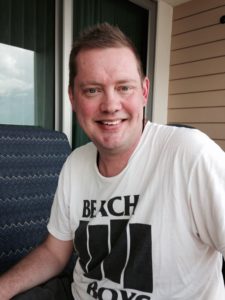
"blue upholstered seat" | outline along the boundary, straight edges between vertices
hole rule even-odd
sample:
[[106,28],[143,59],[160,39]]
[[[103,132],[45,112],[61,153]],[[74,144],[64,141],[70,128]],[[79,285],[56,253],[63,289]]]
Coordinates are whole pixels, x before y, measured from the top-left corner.
[[0,125],[0,273],[6,270],[40,243],[46,235],[46,225],[49,218],[50,210],[57,184],[60,171],[64,162],[71,151],[67,138],[63,133],[31,126]]

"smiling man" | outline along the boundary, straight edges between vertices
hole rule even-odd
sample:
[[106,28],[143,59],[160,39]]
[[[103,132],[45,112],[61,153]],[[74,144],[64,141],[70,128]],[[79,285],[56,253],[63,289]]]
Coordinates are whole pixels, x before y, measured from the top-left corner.
[[131,49],[121,46],[116,48],[90,49],[83,50],[77,55],[76,60],[77,75],[75,76],[74,85],[70,87],[69,92],[71,103],[81,126],[99,150],[99,168],[103,176],[112,176],[118,174],[126,165],[130,156],[136,147],[140,139],[143,128],[143,108],[147,102],[149,87],[149,82],[148,78],[141,78],[137,61],[135,56]]
[[70,256],[74,245],[78,257],[73,274],[72,291],[61,281],[50,280],[41,287],[15,297],[16,300],[34,299],[118,300],[225,300],[225,294],[223,278],[221,271],[222,257],[225,253],[225,153],[211,140],[199,130],[160,125],[144,121],[143,109],[147,102],[150,81],[144,76],[139,56],[131,41],[116,27],[103,23],[85,31],[76,42],[71,52],[69,65],[70,69],[69,96],[73,109],[81,126],[92,141],[74,150],[67,160],[61,173],[48,225],[49,235],[46,241],[11,270],[0,278],[0,300],[7,300],[16,294],[43,282],[56,275],[63,269]]

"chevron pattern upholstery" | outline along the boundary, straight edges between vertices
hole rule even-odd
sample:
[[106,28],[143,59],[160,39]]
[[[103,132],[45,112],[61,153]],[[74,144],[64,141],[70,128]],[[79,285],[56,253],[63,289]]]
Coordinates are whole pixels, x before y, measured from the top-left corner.
[[0,273],[2,273],[28,253],[42,241],[46,235],[47,230],[46,225],[48,221],[52,202],[57,185],[59,173],[65,160],[71,151],[67,138],[63,133],[58,132],[31,126],[4,125],[0,125]]

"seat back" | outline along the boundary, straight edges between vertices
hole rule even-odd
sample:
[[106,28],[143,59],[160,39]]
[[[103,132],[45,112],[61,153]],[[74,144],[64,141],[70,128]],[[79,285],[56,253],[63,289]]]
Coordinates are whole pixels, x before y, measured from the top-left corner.
[[5,271],[33,249],[44,239],[47,233],[46,225],[49,219],[50,211],[57,185],[59,174],[63,164],[71,151],[67,138],[63,133],[32,126],[0,125],[0,273]]

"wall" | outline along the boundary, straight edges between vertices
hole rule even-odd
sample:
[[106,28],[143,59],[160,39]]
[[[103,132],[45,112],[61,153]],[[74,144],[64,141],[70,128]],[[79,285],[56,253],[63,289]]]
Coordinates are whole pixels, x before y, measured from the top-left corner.
[[220,17],[225,14],[225,0],[193,0],[174,8],[173,17],[171,49],[168,112],[168,123],[182,123],[190,125],[199,129],[207,134],[225,150],[225,24],[220,24]]

